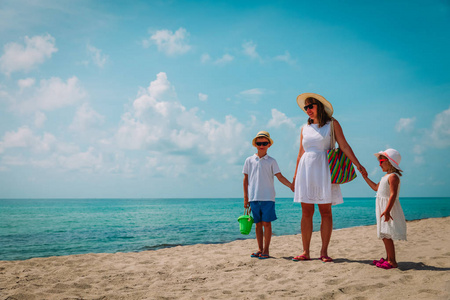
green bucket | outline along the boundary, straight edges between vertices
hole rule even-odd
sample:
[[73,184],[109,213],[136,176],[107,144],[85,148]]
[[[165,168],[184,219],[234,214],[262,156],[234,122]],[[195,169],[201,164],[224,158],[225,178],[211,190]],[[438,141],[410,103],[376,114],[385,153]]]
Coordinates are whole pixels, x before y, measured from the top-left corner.
[[248,235],[251,231],[252,226],[254,221],[252,216],[250,214],[250,209],[245,209],[244,214],[238,218],[239,226],[239,227],[241,234]]

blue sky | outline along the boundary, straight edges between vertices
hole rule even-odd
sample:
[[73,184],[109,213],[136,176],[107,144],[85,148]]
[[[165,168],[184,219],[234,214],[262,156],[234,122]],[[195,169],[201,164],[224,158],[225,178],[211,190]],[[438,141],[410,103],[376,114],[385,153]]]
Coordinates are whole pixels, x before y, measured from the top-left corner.
[[[275,141],[268,154],[276,158],[284,176],[292,180],[298,151],[300,127],[308,120],[296,103],[297,94],[308,92],[320,93],[331,102],[348,142],[375,182],[383,176],[372,153],[395,147],[402,155],[401,165],[404,170],[401,196],[450,196],[449,166],[450,129],[450,6],[447,1],[247,1],[6,1],[2,0],[0,6],[0,198],[91,197],[146,198],[169,197],[242,197],[242,166],[246,158],[255,152],[251,145],[252,139],[259,130],[268,130]],[[342,187],[344,197],[369,197],[375,194],[360,177]],[[277,182],[277,197],[292,197],[291,191]]]

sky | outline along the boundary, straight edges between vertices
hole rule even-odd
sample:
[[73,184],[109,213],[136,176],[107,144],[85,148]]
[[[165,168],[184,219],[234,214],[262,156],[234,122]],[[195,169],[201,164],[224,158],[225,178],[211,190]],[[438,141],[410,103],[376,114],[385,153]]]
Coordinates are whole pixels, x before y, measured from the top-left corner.
[[[296,97],[305,92],[318,93],[331,102],[348,142],[373,181],[378,182],[383,175],[373,153],[395,147],[402,155],[400,166],[403,170],[400,197],[449,197],[450,101],[450,2],[437,0],[377,1],[99,1],[0,0],[0,198],[228,198],[243,197],[243,180],[242,169],[245,159],[256,152],[250,143],[259,130],[268,130],[274,142],[268,153],[276,159],[284,176],[292,181],[299,148],[300,127],[307,122],[307,115],[297,106]],[[355,180],[342,186],[343,197],[371,197],[376,195],[359,175]],[[293,192],[275,180],[277,197],[293,197]]]

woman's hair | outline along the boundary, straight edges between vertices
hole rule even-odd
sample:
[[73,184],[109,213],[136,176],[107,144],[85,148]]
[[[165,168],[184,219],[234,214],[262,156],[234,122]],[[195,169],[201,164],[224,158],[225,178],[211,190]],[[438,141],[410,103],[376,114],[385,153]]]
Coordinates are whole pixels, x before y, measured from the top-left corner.
[[[331,120],[331,119],[326,112],[325,109],[324,105],[318,100],[317,99],[312,97],[309,97],[305,99],[305,105],[313,104],[317,104],[317,115],[319,126],[320,127],[324,126],[327,122]],[[308,118],[308,125],[311,125],[313,122],[314,121],[310,119],[312,118]]]
[[394,167],[390,162],[387,157],[386,157],[382,155],[381,154],[378,158],[378,160],[383,159],[387,159],[388,165],[389,163],[389,168],[388,172],[395,173],[396,173],[400,176],[402,176],[401,171]]

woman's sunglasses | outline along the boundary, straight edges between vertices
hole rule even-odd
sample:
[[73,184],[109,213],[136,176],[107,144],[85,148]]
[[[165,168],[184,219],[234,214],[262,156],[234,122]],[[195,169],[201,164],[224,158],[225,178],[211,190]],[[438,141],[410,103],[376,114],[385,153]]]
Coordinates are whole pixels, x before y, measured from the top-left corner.
[[304,110],[306,111],[308,109],[313,109],[313,106],[318,104],[314,103],[312,104],[311,104],[304,106]]
[[255,142],[257,146],[267,146],[269,143],[270,142]]

